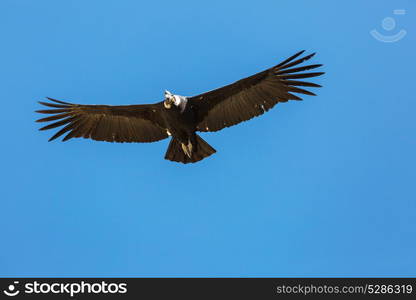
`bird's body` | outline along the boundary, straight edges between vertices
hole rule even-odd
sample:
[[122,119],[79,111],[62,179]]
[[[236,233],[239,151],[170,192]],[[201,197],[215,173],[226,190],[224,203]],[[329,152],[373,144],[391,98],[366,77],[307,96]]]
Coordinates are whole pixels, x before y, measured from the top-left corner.
[[169,108],[164,105],[165,110],[162,110],[162,117],[164,121],[164,126],[167,130],[168,135],[172,135],[172,140],[175,140],[180,143],[182,150],[188,157],[188,159],[192,159],[192,154],[193,150],[197,150],[198,145],[196,132],[197,122],[197,114],[192,105],[189,105],[186,97],[178,95],[169,94],[179,101],[173,102]]
[[314,54],[295,60],[303,51],[296,54],[274,67],[218,89],[192,97],[179,96],[165,90],[165,100],[154,104],[119,106],[97,105],[85,105],[73,104],[49,98],[53,102],[39,102],[54,109],[42,110],[38,113],[52,114],[52,116],[38,120],[38,122],[57,121],[42,128],[42,130],[65,126],[50,139],[50,141],[66,133],[63,141],[76,137],[90,138],[96,140],[114,142],[153,142],[172,136],[165,158],[169,160],[185,163],[196,162],[216,152],[213,148],[200,137],[197,132],[217,131],[250,119],[264,113],[278,103],[302,99],[292,93],[298,93],[310,95],[314,94],[296,86],[321,87],[317,84],[294,80],[322,75],[322,72],[308,73],[298,73],[303,71],[319,67],[322,65],[312,65],[294,68],[289,68],[311,58]]
[[162,117],[165,123],[164,125],[172,136],[182,140],[188,136],[196,131],[197,122],[195,113],[192,109],[190,105],[187,105],[186,97],[181,96],[177,95],[171,95],[180,99],[178,104],[173,104],[170,108],[166,108],[162,110]]

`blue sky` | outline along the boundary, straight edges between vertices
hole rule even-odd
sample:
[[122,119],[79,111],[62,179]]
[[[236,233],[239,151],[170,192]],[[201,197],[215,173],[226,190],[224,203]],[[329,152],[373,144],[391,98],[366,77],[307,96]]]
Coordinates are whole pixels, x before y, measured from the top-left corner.
[[[0,72],[2,113],[1,165],[0,276],[409,276],[416,276],[416,194],[415,190],[416,146],[415,100],[414,92],[416,5],[413,1],[150,1],[36,1],[4,0],[0,2],[1,66]],[[305,97],[305,101],[280,104],[262,117],[216,133],[201,134],[219,153],[194,165],[176,164],[163,159],[169,140],[151,144],[114,144],[84,140],[47,143],[52,132],[39,132],[34,111],[40,107],[36,102],[46,96],[77,103],[118,105],[161,101],[164,88],[183,95],[194,95],[229,83],[271,66],[302,49],[318,53],[312,62],[324,64],[326,75],[314,81],[325,86],[317,91],[318,97]],[[369,35],[372,28],[387,36],[405,29],[408,35],[396,43],[383,43]],[[386,17],[394,18],[397,26],[389,32],[380,23]],[[394,15],[393,9],[406,9],[406,15]]]

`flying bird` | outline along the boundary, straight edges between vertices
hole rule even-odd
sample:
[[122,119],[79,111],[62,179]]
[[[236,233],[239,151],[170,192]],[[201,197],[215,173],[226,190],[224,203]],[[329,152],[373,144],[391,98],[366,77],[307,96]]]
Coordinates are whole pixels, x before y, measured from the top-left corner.
[[303,66],[298,65],[313,57],[315,53],[299,58],[305,51],[301,51],[273,67],[220,88],[195,96],[188,97],[178,95],[165,91],[164,100],[158,103],[120,106],[74,104],[50,98],[50,102],[38,102],[53,109],[35,111],[44,114],[52,115],[38,120],[37,122],[54,122],[39,129],[44,130],[64,126],[48,140],[51,141],[65,134],[64,141],[74,138],[88,138],[99,141],[126,143],[139,142],[155,142],[172,136],[164,159],[184,163],[195,163],[213,154],[217,151],[200,137],[196,132],[214,132],[237,124],[263,114],[280,102],[286,102],[290,100],[303,100],[295,94],[316,95],[311,92],[299,87],[322,87],[317,84],[298,80],[319,76],[325,72],[303,72],[323,66],[319,64],[315,64]]

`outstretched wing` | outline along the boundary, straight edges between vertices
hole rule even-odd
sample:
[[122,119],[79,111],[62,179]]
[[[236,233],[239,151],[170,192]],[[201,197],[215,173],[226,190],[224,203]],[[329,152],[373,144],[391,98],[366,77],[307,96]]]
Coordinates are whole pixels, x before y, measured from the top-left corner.
[[189,98],[190,103],[197,113],[197,117],[198,123],[197,130],[202,131],[217,131],[226,127],[232,126],[260,115],[267,111],[280,102],[286,102],[289,100],[303,100],[292,93],[297,93],[309,95],[316,95],[313,93],[297,86],[312,87],[321,87],[320,85],[297,80],[322,75],[324,72],[297,73],[322,66],[321,64],[309,65],[300,67],[292,68],[291,67],[298,65],[314,56],[314,53],[299,59],[294,60],[299,56],[305,52],[301,51],[277,65],[271,68],[223,87],[195,96]]
[[38,110],[37,113],[50,114],[53,115],[36,121],[43,122],[57,121],[40,129],[44,130],[65,126],[48,140],[51,141],[66,133],[63,142],[72,138],[78,138],[82,137],[100,141],[117,142],[152,142],[167,138],[166,130],[163,129],[163,122],[160,118],[159,112],[162,108],[160,103],[147,105],[112,106],[104,105],[87,105],[73,104],[49,98],[53,102],[38,102],[54,109]]

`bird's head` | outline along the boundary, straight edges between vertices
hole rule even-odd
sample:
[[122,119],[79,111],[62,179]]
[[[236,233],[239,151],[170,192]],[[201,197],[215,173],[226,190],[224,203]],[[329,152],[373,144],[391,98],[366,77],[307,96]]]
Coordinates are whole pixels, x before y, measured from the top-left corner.
[[170,109],[175,100],[174,95],[168,91],[166,89],[164,95],[165,99],[164,100],[164,104],[165,108]]

